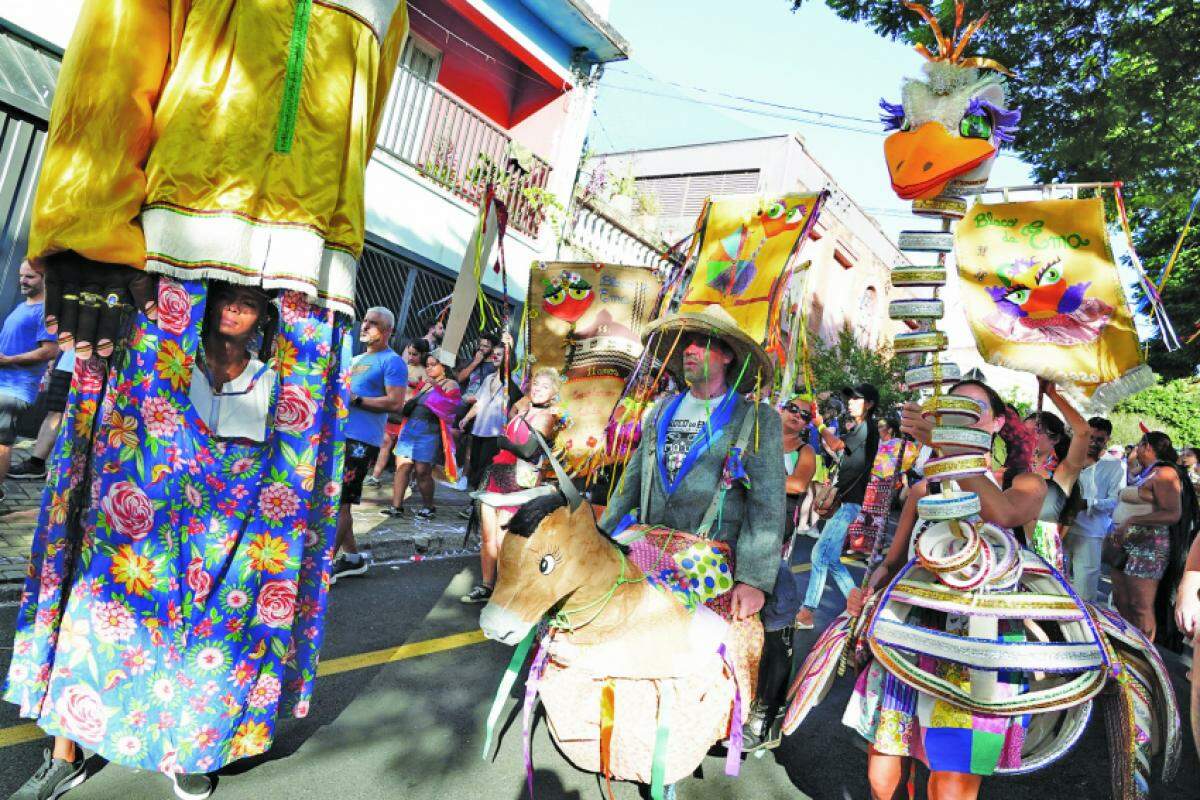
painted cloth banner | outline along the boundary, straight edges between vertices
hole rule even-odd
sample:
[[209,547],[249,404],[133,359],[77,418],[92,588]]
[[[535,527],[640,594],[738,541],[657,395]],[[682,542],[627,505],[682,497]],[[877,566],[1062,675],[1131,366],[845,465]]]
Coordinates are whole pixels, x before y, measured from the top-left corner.
[[956,229],[956,252],[967,315],[980,352],[988,363],[1032,373],[1067,388],[1086,413],[1099,413],[1154,382],[1151,371],[1142,362],[1135,327],[1107,236],[1102,199],[1058,200],[975,205]]
[[702,229],[695,269],[681,303],[680,311],[697,311],[711,304],[722,305],[746,333],[760,343],[770,339],[786,268],[815,218],[822,198],[821,194],[790,194],[765,200],[758,194],[710,197],[701,213]]
[[661,281],[650,268],[595,263],[538,262],[532,265],[527,301],[529,324],[526,341],[531,369],[554,367],[564,378],[560,396],[565,416],[555,443],[571,473],[586,475],[610,460],[605,454],[606,427],[613,411],[623,394],[625,383],[642,353],[642,329],[655,317]]

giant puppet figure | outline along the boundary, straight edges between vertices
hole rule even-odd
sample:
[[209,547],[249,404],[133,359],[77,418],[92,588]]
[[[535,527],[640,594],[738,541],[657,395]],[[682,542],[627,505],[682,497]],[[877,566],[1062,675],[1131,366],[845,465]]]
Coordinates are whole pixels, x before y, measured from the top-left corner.
[[988,475],[1003,402],[969,381],[944,395],[941,381],[958,381],[959,368],[940,359],[948,338],[934,327],[945,311],[938,293],[947,280],[946,257],[954,246],[951,222],[964,216],[966,190],[983,187],[1000,143],[1011,139],[1020,114],[1008,106],[998,63],[963,56],[964,48],[983,19],[962,28],[963,4],[957,1],[954,37],[946,37],[929,9],[906,2],[933,27],[939,52],[918,48],[928,59],[925,81],[906,80],[902,105],[884,104],[886,125],[894,130],[883,146],[893,187],[900,197],[913,200],[913,213],[942,220],[941,230],[902,232],[900,248],[937,256],[936,264],[896,266],[892,285],[918,290],[918,297],[892,300],[889,316],[917,323],[917,330],[896,336],[895,352],[931,361],[909,368],[905,378],[911,389],[933,389],[923,408],[934,456],[923,467],[929,492],[917,502],[915,521],[907,510],[898,539],[912,537],[911,553],[890,554],[879,589],[856,617],[844,613],[821,635],[796,678],[783,731],[791,733],[827,691],[835,673],[857,653],[861,668],[844,721],[870,742],[873,756],[920,758],[933,772],[976,776],[1023,773],[1045,767],[1064,754],[1081,737],[1095,705],[1107,712],[1116,799],[1148,797],[1152,755],[1164,755],[1164,775],[1172,776],[1180,754],[1179,717],[1166,671],[1152,644],[1117,615],[1084,603],[1042,555],[1023,546],[1012,532],[988,520],[986,502],[997,493]]
[[[347,398],[343,344],[353,309],[355,266],[364,242],[364,173],[407,25],[405,0],[245,1],[91,0],[85,2],[59,78],[34,214],[29,257],[47,270],[47,321],[79,354],[69,405],[51,466],[23,593],[5,696],[43,729],[133,768],[200,774],[268,749],[280,714],[306,715],[315,678],[341,476]],[[228,283],[251,288],[275,309],[279,331],[259,348],[273,355],[248,385],[209,379],[204,409],[194,404],[193,384],[205,370],[201,326],[220,322],[204,315],[209,292]],[[207,411],[262,396],[261,442]],[[255,388],[269,366],[274,390],[262,395]]]

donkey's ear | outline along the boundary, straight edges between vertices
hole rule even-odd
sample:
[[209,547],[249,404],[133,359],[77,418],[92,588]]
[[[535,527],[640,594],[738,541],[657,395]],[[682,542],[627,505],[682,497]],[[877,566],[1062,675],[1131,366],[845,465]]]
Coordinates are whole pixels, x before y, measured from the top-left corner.
[[581,499],[581,502],[573,508],[568,507],[571,521],[573,525],[578,524],[583,524],[595,528],[597,522],[593,505],[585,499]]

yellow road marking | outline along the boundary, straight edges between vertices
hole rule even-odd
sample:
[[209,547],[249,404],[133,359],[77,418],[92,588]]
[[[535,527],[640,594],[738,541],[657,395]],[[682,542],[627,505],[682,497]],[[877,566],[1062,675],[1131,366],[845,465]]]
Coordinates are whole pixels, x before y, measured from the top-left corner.
[[487,640],[481,629],[474,630],[439,638],[421,641],[390,648],[333,659],[319,664],[317,676],[321,678],[346,672],[399,661],[462,647],[482,642]]
[[[860,560],[847,557],[842,557],[841,562],[848,566],[865,567],[865,564]],[[812,566],[810,562],[805,564],[797,565],[791,568],[792,572],[798,574],[811,571]]]
[[[481,630],[476,629],[471,631],[333,659],[319,664],[317,677],[320,678],[459,648],[483,642],[486,638]],[[27,723],[0,729],[0,748],[18,745],[46,738],[46,734],[35,724]]]
[[[480,629],[339,658],[319,663],[318,678],[325,677],[460,648],[483,642],[486,638]],[[45,738],[44,734],[36,724],[28,723],[0,729],[0,748],[18,745]],[[811,570],[811,564],[803,564],[792,567],[793,573],[803,573]],[[843,557],[842,563],[852,566],[861,566],[861,562]]]

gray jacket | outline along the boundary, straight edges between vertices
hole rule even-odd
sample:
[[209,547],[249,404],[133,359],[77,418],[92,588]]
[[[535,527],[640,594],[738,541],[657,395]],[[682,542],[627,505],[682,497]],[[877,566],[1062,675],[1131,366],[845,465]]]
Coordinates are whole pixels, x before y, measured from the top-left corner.
[[[773,590],[781,557],[786,501],[786,478],[782,445],[781,418],[768,404],[759,403],[757,449],[752,425],[742,460],[752,488],[748,491],[742,481],[735,481],[726,494],[719,525],[715,523],[708,536],[732,544],[735,557],[735,580],[769,592]],[[694,533],[700,526],[719,484],[728,451],[734,446],[747,414],[755,412],[752,403],[738,396],[730,419],[717,440],[698,458],[674,493],[668,496],[658,473],[657,458],[653,460],[654,474],[644,475],[644,448],[651,447],[659,455],[658,419],[673,397],[656,403],[643,420],[641,442],[628,461],[625,473],[598,524],[609,534],[624,516],[640,506],[643,480],[652,480],[649,508],[638,515],[639,521]]]

